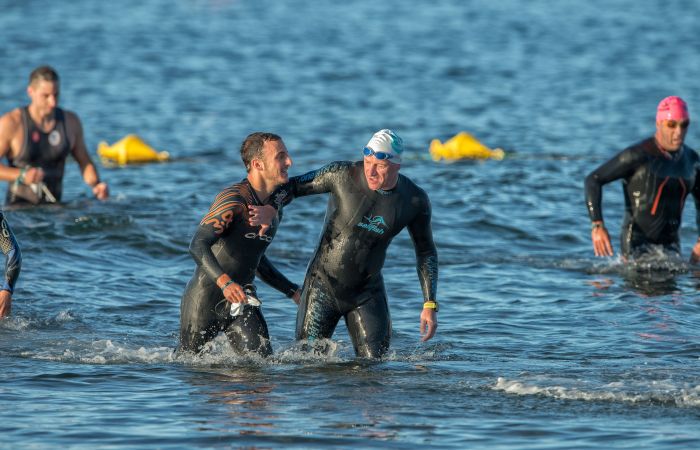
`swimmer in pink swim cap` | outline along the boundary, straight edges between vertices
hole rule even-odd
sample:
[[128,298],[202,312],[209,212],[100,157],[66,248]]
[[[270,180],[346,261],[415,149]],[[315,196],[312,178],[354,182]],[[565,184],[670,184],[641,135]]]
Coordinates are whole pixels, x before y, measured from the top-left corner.
[[[676,95],[662,99],[657,108],[655,135],[627,148],[589,174],[585,181],[585,196],[592,227],[592,242],[596,256],[613,256],[613,249],[608,232],[604,225],[602,209],[602,186],[618,179],[622,179],[625,202],[625,213],[621,236],[621,250],[624,258],[634,258],[651,251],[656,247],[673,254],[680,254],[680,229],[683,208],[688,195],[693,194],[696,204],[700,204],[700,158],[696,152],[685,145],[685,138],[690,122],[689,110],[685,101]],[[700,261],[700,239],[694,243],[690,258],[693,263]],[[696,208],[696,221],[700,224],[700,213]]]
[[686,103],[680,97],[674,96],[668,96],[659,103],[657,110],[656,121],[657,130],[655,136],[657,144],[669,153],[677,150],[683,145],[688,127],[690,123],[688,109]]

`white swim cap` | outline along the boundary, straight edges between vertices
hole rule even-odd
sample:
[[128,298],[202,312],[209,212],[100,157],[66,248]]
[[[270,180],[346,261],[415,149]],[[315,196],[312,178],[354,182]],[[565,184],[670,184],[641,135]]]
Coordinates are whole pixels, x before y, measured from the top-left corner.
[[401,164],[401,156],[404,150],[403,141],[399,136],[389,129],[382,129],[374,134],[365,147],[373,152],[364,151],[366,157],[373,154],[379,159],[385,159],[392,163]]

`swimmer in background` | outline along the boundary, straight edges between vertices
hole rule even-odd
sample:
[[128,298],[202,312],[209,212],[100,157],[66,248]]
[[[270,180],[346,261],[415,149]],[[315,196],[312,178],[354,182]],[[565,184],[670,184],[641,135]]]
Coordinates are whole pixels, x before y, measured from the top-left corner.
[[[592,226],[591,236],[595,256],[613,256],[613,249],[609,234],[604,224],[602,209],[602,187],[606,184],[621,178],[625,203],[625,211],[621,236],[621,252],[625,259],[638,257],[659,246],[667,252],[680,255],[680,239],[679,234],[683,208],[688,194],[693,195],[696,207],[696,221],[700,229],[700,159],[695,151],[684,144],[690,121],[687,105],[679,96],[669,96],[658,104],[656,119],[656,130],[655,135],[625,149],[589,174],[585,180],[585,198]],[[700,237],[692,249],[690,259],[692,263],[700,262]]]
[[402,139],[391,130],[383,129],[374,134],[363,150],[363,159],[355,162],[345,161],[333,162],[324,167],[300,176],[293,177],[272,195],[279,204],[285,204],[297,197],[326,193],[330,193],[323,232],[306,275],[297,316],[296,339],[309,341],[331,338],[340,318],[344,318],[357,356],[365,358],[379,358],[388,351],[391,335],[391,320],[382,272],[387,250],[393,238],[406,227],[415,247],[418,277],[424,294],[419,328],[423,342],[431,339],[437,331],[437,304],[438,259],[431,228],[431,206],[427,194],[407,177],[399,174],[404,148]]
[[12,299],[14,288],[21,270],[22,260],[21,252],[14,235],[2,211],[0,211],[0,248],[5,256],[5,264],[4,277],[2,281],[2,286],[0,286],[0,318],[8,317],[11,313]]
[[62,195],[64,168],[68,154],[72,155],[79,164],[84,182],[91,187],[95,197],[100,200],[106,199],[109,194],[107,184],[100,180],[95,166],[90,158],[84,141],[81,121],[75,113],[57,107],[60,92],[58,75],[50,66],[41,66],[31,72],[27,93],[31,100],[28,106],[15,109],[0,117],[0,158],[7,157],[8,165],[0,164],[0,180],[9,181],[9,186],[6,200],[7,204],[34,204],[60,202]]
[[[299,297],[298,286],[290,281],[277,270],[264,254],[276,233],[282,214],[270,206],[252,212],[251,207],[264,205],[274,189],[288,180],[288,170],[292,161],[282,139],[276,134],[257,132],[246,137],[241,146],[240,153],[248,174],[245,179],[223,190],[215,199],[208,213],[202,220],[191,241],[190,252],[197,264],[194,275],[187,285],[181,301],[180,350],[198,352],[221,331],[225,332],[236,353],[254,352],[266,357],[272,353],[267,325],[259,305],[254,282],[255,275],[298,303]],[[232,307],[237,314],[233,318],[230,312]]]

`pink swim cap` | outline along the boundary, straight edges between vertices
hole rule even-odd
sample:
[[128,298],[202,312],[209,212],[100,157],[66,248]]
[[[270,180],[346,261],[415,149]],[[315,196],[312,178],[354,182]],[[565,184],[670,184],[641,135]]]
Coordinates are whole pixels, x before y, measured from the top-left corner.
[[687,105],[684,100],[677,96],[670,96],[663,99],[658,106],[656,120],[658,122],[664,120],[682,120],[689,119],[689,115]]

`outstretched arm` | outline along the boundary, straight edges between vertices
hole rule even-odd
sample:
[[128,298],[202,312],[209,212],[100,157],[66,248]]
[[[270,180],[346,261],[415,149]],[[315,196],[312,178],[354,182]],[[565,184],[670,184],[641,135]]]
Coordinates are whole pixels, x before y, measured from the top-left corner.
[[352,163],[344,161],[330,163],[322,168],[308,172],[302,175],[290,178],[288,182],[283,184],[276,189],[270,196],[267,203],[279,208],[290,203],[294,198],[299,197],[330,192],[334,186],[340,186],[345,182],[348,170]]
[[0,287],[0,317],[5,317],[11,314],[11,303],[13,290],[20,273],[22,260],[20,250],[16,240],[3,214],[0,211],[0,248],[5,256],[5,275],[2,287]]
[[423,294],[423,309],[420,316],[420,332],[422,336],[421,341],[427,341],[435,335],[438,324],[437,318],[438,306],[437,298],[438,266],[438,259],[437,250],[433,240],[431,225],[431,207],[426,195],[422,210],[408,227],[409,232],[414,244],[417,262],[417,271]]

